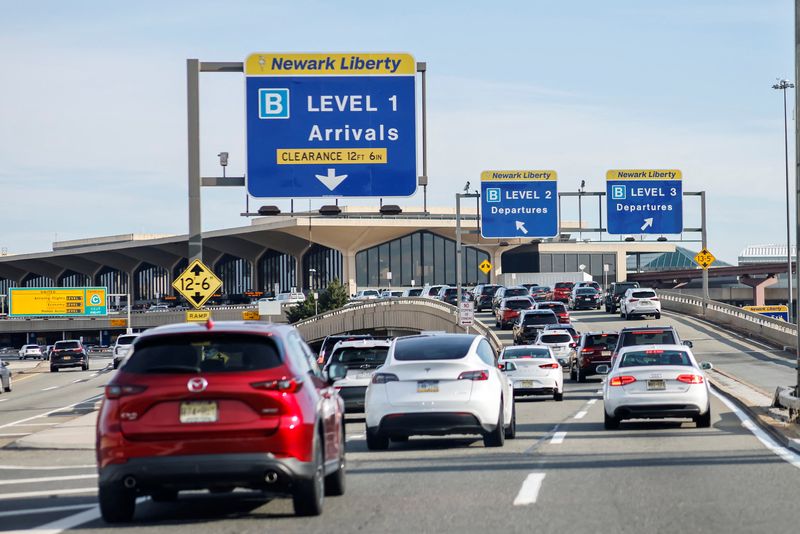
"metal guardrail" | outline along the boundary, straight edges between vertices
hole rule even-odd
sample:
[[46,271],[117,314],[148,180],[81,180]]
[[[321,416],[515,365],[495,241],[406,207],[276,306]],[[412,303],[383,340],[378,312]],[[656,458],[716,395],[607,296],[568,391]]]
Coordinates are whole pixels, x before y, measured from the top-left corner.
[[[422,297],[396,297],[381,299],[369,300],[348,305],[298,322],[294,324],[308,342],[313,342],[319,340],[330,334],[377,328],[393,328],[417,331],[442,330],[453,333],[467,331],[464,327],[458,326],[458,308],[440,301]],[[495,333],[480,321],[475,321],[471,329],[486,337],[495,350],[499,351],[503,345]]]

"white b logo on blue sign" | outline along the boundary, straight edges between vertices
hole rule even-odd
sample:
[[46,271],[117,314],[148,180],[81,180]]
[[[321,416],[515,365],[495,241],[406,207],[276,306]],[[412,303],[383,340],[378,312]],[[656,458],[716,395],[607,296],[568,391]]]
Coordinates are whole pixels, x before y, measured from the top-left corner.
[[494,203],[501,202],[501,188],[487,188],[486,190],[487,202]]
[[289,88],[266,88],[264,89],[259,89],[259,119],[288,119],[290,110],[289,105]]
[[612,185],[611,190],[613,200],[626,200],[626,185]]

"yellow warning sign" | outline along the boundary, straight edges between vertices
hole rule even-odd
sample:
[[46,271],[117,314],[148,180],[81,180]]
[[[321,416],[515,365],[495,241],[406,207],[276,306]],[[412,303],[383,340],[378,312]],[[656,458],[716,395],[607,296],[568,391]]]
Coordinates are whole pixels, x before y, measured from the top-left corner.
[[694,257],[694,261],[703,269],[707,269],[714,263],[716,259],[714,255],[710,251],[704,248]]
[[182,295],[194,308],[198,309],[203,306],[208,299],[212,297],[217,290],[221,287],[222,281],[205,265],[199,260],[194,260],[182,274],[172,283],[172,287]]
[[260,320],[260,315],[258,311],[256,310],[247,310],[242,312],[242,319],[246,321],[256,321]]
[[492,269],[492,265],[488,260],[484,260],[483,262],[479,264],[479,268],[484,274],[488,274],[491,270]]
[[204,322],[208,321],[211,317],[211,311],[207,310],[187,310],[186,313],[186,322]]

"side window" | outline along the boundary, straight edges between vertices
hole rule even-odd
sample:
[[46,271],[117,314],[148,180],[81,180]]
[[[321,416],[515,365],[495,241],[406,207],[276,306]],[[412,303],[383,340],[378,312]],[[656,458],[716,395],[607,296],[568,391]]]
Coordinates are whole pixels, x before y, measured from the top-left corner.
[[293,333],[287,337],[286,344],[287,352],[289,358],[299,371],[304,374],[312,372],[312,368],[311,368],[303,346],[304,344],[298,335]]
[[482,361],[488,365],[493,366],[496,364],[496,359],[494,351],[485,339],[480,341],[476,351],[477,354]]
[[302,340],[300,340],[300,344],[302,348],[311,371],[313,374],[321,378],[322,378],[322,373],[317,361],[317,357],[309,346]]

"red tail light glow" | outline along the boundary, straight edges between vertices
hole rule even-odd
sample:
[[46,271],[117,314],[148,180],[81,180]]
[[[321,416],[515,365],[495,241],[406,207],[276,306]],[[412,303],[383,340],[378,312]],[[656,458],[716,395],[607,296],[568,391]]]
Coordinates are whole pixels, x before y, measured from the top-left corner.
[[609,386],[623,386],[632,383],[636,381],[635,377],[626,375],[616,376],[611,378],[609,382]]
[[634,302],[638,302],[639,299],[635,298],[631,298],[630,297],[629,302],[633,303]]
[[691,374],[684,374],[679,376],[675,379],[680,382],[688,384],[703,384],[703,377],[699,375]]
[[289,393],[294,393],[300,390],[303,384],[302,380],[295,377],[289,378],[284,377],[278,380],[270,380],[251,383],[251,387],[261,390],[272,391],[277,391]]
[[107,385],[105,388],[105,396],[109,399],[119,399],[120,397],[138,394],[144,392],[147,388],[146,386],[132,385]]
[[390,382],[398,381],[398,377],[394,374],[388,373],[374,373],[372,379],[371,383],[376,384],[384,384]]
[[483,370],[477,371],[466,371],[461,373],[458,377],[459,380],[464,380],[483,381],[488,380],[489,376],[487,372]]
[[543,364],[539,366],[540,368],[545,369],[556,369],[560,368],[560,364],[556,363],[551,363],[549,364]]

